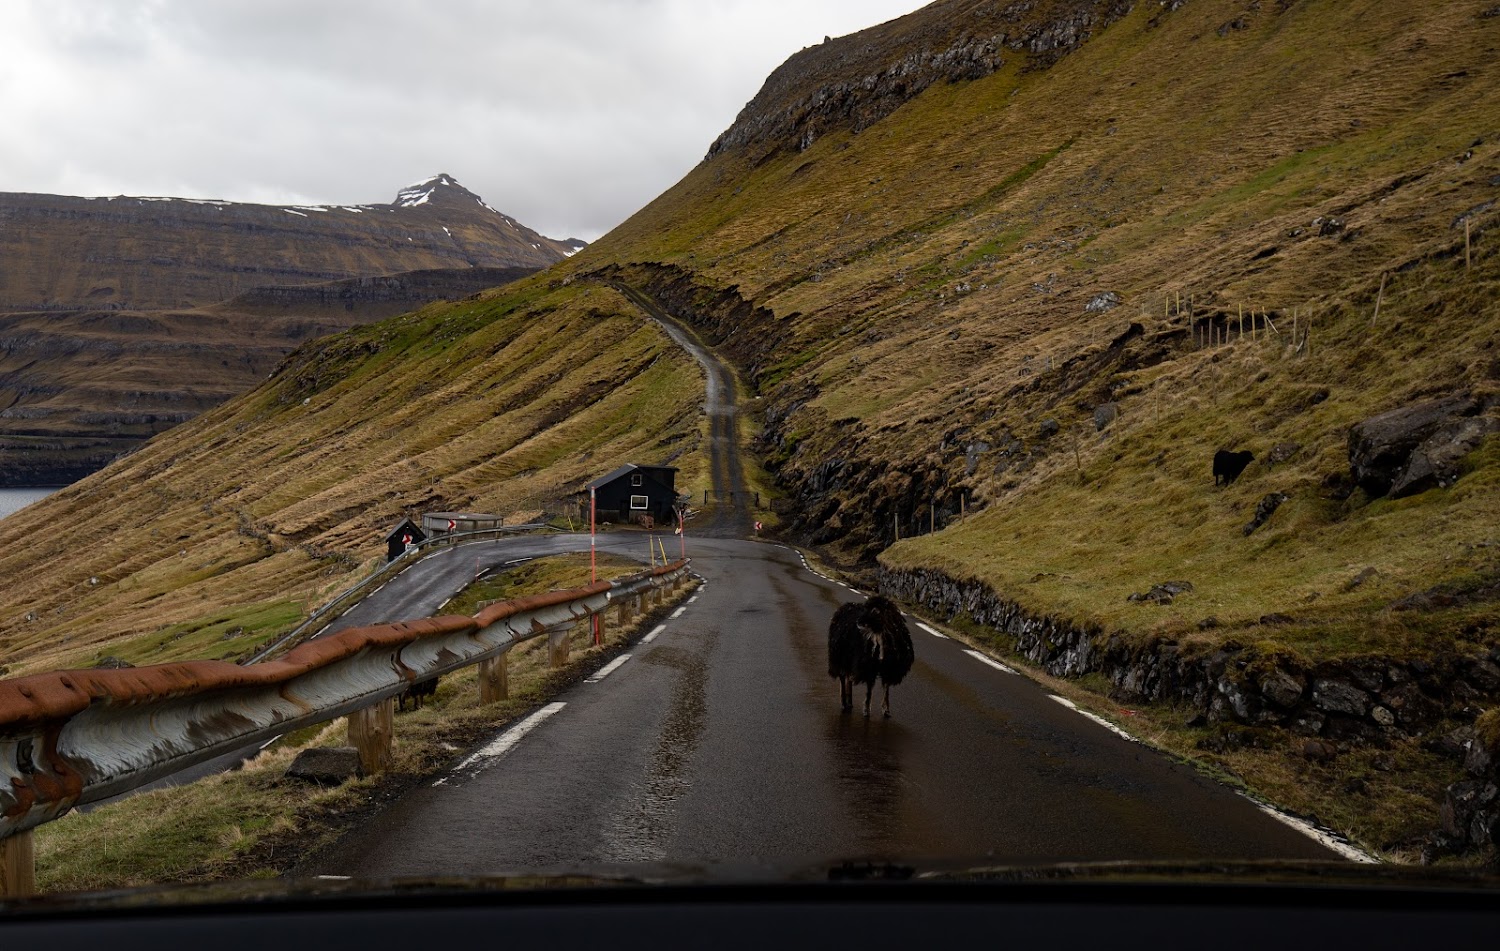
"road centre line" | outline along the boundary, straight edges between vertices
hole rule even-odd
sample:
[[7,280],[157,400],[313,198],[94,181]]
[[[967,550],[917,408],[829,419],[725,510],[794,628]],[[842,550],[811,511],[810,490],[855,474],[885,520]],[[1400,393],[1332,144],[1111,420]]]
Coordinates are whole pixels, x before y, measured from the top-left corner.
[[965,649],[965,652],[980,661],[1006,674],[1017,675],[1016,671],[1008,666],[976,650],[970,649]]
[[591,676],[585,679],[584,683],[597,683],[601,681],[631,658],[631,654],[624,654],[615,659]]
[[[462,771],[485,759],[491,759],[502,756],[515,746],[523,737],[566,706],[566,702],[554,701],[536,711],[509,730],[497,737],[464,760],[455,768],[454,772]],[[436,786],[445,785],[448,777],[444,777],[431,785]]]
[[921,621],[916,621],[916,626],[928,633],[942,639],[949,639],[948,636],[942,633],[933,627]]
[[1107,720],[1079,707],[1072,700],[1056,695],[1049,695],[1049,699],[1053,700],[1102,726],[1117,735],[1133,743],[1140,742],[1137,738]]
[[650,632],[642,639],[642,643],[649,643],[653,640],[666,629],[666,624],[660,624]]

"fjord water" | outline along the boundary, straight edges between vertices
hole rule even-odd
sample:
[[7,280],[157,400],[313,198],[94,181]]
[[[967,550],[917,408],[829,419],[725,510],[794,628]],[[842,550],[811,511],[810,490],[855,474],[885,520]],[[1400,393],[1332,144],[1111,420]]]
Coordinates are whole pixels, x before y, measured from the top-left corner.
[[14,512],[57,491],[59,487],[28,487],[26,488],[0,488],[0,519],[8,516]]

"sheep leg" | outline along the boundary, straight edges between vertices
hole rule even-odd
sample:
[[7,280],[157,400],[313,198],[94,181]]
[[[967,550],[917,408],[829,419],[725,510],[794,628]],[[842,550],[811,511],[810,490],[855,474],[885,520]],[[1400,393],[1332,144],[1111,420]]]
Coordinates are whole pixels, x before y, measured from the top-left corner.
[[847,713],[852,710],[852,684],[851,679],[847,676],[841,676],[839,679],[841,711]]
[[891,717],[889,695],[889,684],[883,684],[883,716],[887,718]]
[[863,713],[867,719],[869,715],[871,698],[873,691],[874,682],[872,681],[867,684],[866,697],[864,703]]

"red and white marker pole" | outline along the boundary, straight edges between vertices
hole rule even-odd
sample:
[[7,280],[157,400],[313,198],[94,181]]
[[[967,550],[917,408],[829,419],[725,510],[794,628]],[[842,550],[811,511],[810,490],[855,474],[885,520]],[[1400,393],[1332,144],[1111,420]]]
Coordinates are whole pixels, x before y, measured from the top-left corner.
[[[596,556],[596,489],[591,487],[590,492],[590,550],[591,572],[591,584],[597,581]],[[592,619],[593,641],[595,645],[599,645],[602,639],[598,614],[593,614]]]

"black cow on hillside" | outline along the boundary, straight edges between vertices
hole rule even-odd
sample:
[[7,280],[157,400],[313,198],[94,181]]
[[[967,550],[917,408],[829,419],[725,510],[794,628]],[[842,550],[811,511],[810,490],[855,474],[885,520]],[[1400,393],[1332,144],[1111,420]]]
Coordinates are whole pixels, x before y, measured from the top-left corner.
[[910,670],[914,661],[914,650],[909,631],[899,609],[887,598],[874,594],[863,604],[851,603],[840,605],[830,623],[828,643],[829,676],[839,679],[841,705],[844,712],[852,711],[854,685],[862,683],[867,687],[863,714],[868,717],[872,690],[877,678],[884,686],[883,710],[885,717],[890,717],[889,687],[899,683]]
[[1213,461],[1213,472],[1216,486],[1220,485],[1221,481],[1224,486],[1230,485],[1238,478],[1254,457],[1250,451],[1232,451],[1221,449],[1215,453]]

